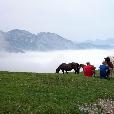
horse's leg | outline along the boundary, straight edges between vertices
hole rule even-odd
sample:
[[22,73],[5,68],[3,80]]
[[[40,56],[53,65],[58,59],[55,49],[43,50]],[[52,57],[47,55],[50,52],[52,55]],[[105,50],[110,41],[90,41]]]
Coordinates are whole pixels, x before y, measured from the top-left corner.
[[76,70],[74,68],[75,73],[76,75]]
[[76,73],[79,74],[79,69],[74,69],[75,73],[76,75]]
[[67,74],[69,73],[67,71],[69,70],[65,69],[64,70],[66,73]]
[[66,72],[68,75],[67,69]]
[[62,70],[62,71],[64,75],[64,70]]
[[77,69],[74,71],[76,72],[75,75],[76,73],[79,74],[79,70]]
[[81,69],[77,69],[77,74],[79,74],[80,70]]

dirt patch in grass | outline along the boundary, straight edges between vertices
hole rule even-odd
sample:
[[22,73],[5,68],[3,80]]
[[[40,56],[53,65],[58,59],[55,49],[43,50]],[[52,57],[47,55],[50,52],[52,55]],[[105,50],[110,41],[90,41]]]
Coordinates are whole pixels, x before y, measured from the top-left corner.
[[110,99],[98,99],[95,103],[89,104],[85,104],[81,106],[79,106],[80,111],[82,111],[88,114],[114,114],[114,100]]

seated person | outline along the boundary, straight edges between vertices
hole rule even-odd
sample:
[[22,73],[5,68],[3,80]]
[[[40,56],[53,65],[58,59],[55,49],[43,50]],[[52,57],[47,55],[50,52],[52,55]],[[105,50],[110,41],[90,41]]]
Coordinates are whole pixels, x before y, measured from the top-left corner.
[[83,67],[84,76],[91,77],[95,74],[95,67],[94,66],[90,64],[90,62],[85,63],[88,64]]
[[105,61],[109,67],[108,72],[107,70],[107,75],[108,77],[112,77],[113,67],[114,67],[111,61],[110,62],[110,57],[106,57],[105,59],[104,57]]
[[99,66],[100,70],[100,78],[107,78],[108,76],[107,77],[107,72],[109,69],[109,67],[105,61],[104,62],[103,60],[102,65]]

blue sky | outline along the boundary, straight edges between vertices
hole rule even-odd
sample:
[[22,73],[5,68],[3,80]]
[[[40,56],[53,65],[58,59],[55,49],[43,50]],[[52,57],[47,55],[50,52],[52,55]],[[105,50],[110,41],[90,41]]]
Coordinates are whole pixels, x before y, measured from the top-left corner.
[[36,34],[40,32],[49,32],[56,33],[61,36],[68,39],[75,41],[93,40],[98,39],[114,38],[114,0],[0,0],[0,30],[5,31],[5,32],[14,29],[23,29],[31,32]]

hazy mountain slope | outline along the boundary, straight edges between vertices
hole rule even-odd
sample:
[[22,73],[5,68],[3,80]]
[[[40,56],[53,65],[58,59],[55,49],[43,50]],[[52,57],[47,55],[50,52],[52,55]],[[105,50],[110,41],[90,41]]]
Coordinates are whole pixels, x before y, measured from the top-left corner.
[[4,32],[0,31],[0,50],[3,50],[11,52],[17,52],[34,51],[43,51],[60,50],[66,50],[85,49],[106,49],[113,48],[114,46],[114,39],[100,40],[91,41],[87,41],[79,43],[78,42],[76,43],[70,40],[68,40],[54,33],[46,32],[48,33],[44,32],[39,33],[36,35],[24,30],[15,29],[7,32]]
[[6,33],[6,38],[7,40],[13,48],[14,48],[22,50],[40,51],[55,50],[70,49],[75,49],[77,48],[78,50],[78,46],[76,46],[72,41],[65,39],[58,35],[53,33],[44,33],[46,32],[39,33],[36,35],[24,30],[20,30],[17,29],[13,30],[12,30]]

